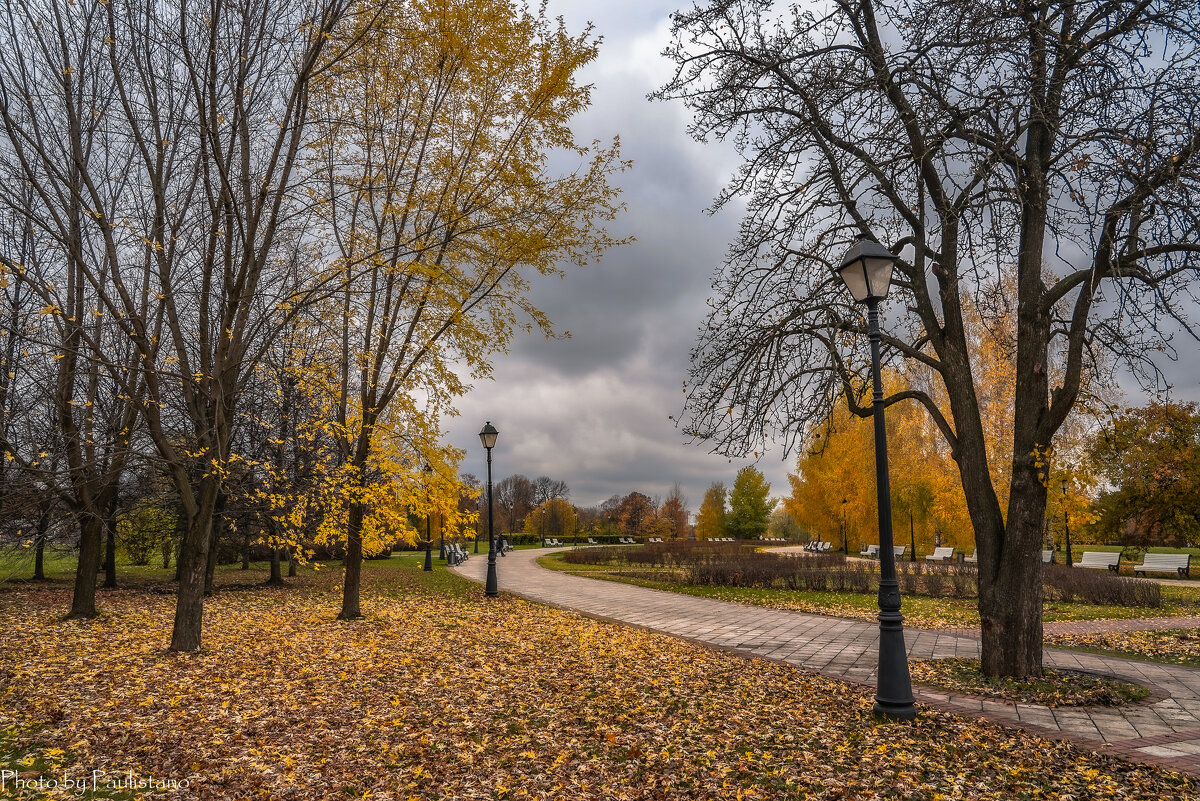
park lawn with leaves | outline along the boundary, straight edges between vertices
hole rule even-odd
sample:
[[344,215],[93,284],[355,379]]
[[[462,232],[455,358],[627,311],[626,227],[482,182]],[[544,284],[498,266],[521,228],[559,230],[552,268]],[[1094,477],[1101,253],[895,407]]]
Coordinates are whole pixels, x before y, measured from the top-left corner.
[[980,660],[965,657],[910,661],[910,675],[914,682],[958,693],[999,698],[1012,701],[1052,707],[1091,706],[1115,706],[1143,700],[1151,695],[1151,691],[1143,686],[1074,671],[1066,671],[1046,668],[1041,677],[1023,680],[989,677],[983,674]]
[[363,621],[336,622],[340,599],[337,569],[306,575],[287,588],[223,587],[206,604],[204,649],[191,655],[166,652],[173,611],[172,597],[145,588],[100,592],[101,618],[89,621],[61,621],[69,597],[67,587],[21,586],[3,590],[0,623],[7,636],[0,654],[0,724],[5,749],[32,770],[90,771],[189,781],[189,789],[135,797],[192,799],[439,798],[503,799],[778,798],[853,799],[1200,798],[1194,779],[1159,767],[1142,766],[970,718],[924,709],[916,723],[877,722],[871,715],[872,692],[779,663],[748,659],[653,633],[593,620],[507,596],[494,599],[441,568],[424,574],[414,554],[365,566]]
[[[878,618],[878,602],[876,593],[864,593],[728,587],[719,587],[678,583],[684,571],[669,567],[626,569],[616,569],[610,565],[584,565],[568,563],[552,555],[539,558],[538,563],[544,567],[586,577],[623,582],[650,588],[771,608],[871,621]],[[1096,605],[1080,603],[1046,602],[1044,608],[1044,622],[1105,619],[1134,619],[1148,616],[1159,617],[1200,615],[1200,588],[1163,585],[1164,606],[1149,611],[1138,607]],[[926,629],[950,629],[977,628],[979,624],[977,601],[972,598],[940,598],[903,594],[902,609],[906,625]]]
[[1110,632],[1086,634],[1059,634],[1047,635],[1046,642],[1052,645],[1106,653],[1159,662],[1200,667],[1200,628],[1120,632]]

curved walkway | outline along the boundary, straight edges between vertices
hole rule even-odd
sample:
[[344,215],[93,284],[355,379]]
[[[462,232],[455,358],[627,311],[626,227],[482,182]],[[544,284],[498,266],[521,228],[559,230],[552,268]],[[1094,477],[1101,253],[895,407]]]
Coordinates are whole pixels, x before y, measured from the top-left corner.
[[[514,550],[498,561],[499,587],[504,592],[600,618],[641,627],[752,656],[783,661],[838,679],[874,686],[879,628],[873,623],[750,606],[570,575],[538,566],[535,559],[556,549]],[[1071,739],[1087,747],[1162,764],[1200,776],[1200,670],[1048,648],[1044,660],[1050,666],[1110,675],[1152,687],[1157,701],[1120,708],[1072,708],[1058,709],[953,694],[916,686],[913,692],[920,702],[953,711],[980,715],[1000,723],[1022,727],[1044,736]],[[907,628],[905,635],[909,658],[978,657],[980,640],[954,633]],[[481,553],[453,570],[480,583],[486,574],[486,555]]]

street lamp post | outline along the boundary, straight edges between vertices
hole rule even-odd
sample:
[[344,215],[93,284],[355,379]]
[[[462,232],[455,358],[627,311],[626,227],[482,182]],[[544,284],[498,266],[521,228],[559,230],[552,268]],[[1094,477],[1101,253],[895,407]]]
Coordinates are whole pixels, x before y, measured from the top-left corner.
[[848,529],[846,519],[846,506],[848,499],[844,497],[842,500],[842,520],[843,546],[844,555],[848,556]]
[[496,546],[493,525],[493,499],[491,465],[491,452],[498,437],[498,430],[488,420],[479,434],[481,441],[487,452],[487,484],[488,506],[488,541],[489,545],[485,592],[486,597],[498,597],[498,586],[496,560]]
[[426,511],[427,525],[425,545],[425,557],[423,570],[427,571],[432,571],[431,540],[430,525],[429,494],[429,481],[432,471],[431,466],[427,463],[424,468],[425,478],[426,500]]
[[1070,537],[1069,522],[1069,514],[1066,505],[1068,481],[1065,477],[1061,482],[1061,487],[1064,504],[1063,510],[1064,514],[1064,526],[1066,559],[1066,565],[1069,567],[1073,565],[1072,549]]
[[864,236],[848,249],[836,271],[857,302],[866,304],[871,353],[878,517],[881,577],[878,596],[880,632],[878,656],[877,689],[873,710],[876,715],[912,720],[916,715],[902,627],[901,600],[895,567],[885,422],[880,360],[881,335],[879,321],[879,303],[887,296],[896,257],[879,243]]

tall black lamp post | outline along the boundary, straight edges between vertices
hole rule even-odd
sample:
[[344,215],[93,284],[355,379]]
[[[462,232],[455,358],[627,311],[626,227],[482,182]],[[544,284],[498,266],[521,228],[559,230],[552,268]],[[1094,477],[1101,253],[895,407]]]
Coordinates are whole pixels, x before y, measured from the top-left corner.
[[843,548],[844,555],[848,556],[848,529],[846,515],[846,506],[848,499],[844,497],[842,500],[842,518]]
[[431,540],[430,525],[429,492],[429,482],[432,471],[432,467],[427,463],[424,468],[427,509],[426,508],[427,525],[425,545],[425,557],[423,570],[427,571],[432,571]]
[[488,506],[488,539],[489,545],[485,592],[486,597],[498,597],[498,586],[496,560],[496,546],[493,527],[493,500],[491,466],[491,451],[498,439],[498,430],[488,421],[479,434],[481,441],[487,452],[487,484]]
[[1063,508],[1064,516],[1065,549],[1066,551],[1066,565],[1069,567],[1073,565],[1072,549],[1070,537],[1069,522],[1069,513],[1066,506],[1068,480],[1064,477],[1061,482],[1061,487],[1064,504]]
[[881,577],[878,596],[880,632],[878,659],[877,692],[873,709],[875,715],[912,720],[916,715],[902,627],[901,601],[895,563],[880,358],[881,335],[879,321],[879,305],[888,292],[896,257],[879,243],[862,236],[845,254],[836,272],[850,291],[855,301],[866,304],[871,352],[878,516]]

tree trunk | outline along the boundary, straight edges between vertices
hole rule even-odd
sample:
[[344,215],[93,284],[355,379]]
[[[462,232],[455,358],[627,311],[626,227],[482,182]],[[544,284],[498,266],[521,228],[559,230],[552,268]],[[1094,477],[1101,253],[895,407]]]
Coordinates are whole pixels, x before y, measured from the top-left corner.
[[68,619],[85,618],[92,618],[96,616],[95,598],[97,583],[97,576],[100,565],[103,521],[96,515],[84,515],[80,531],[80,551],[71,609],[67,616]]
[[44,569],[44,555],[46,536],[49,525],[49,510],[47,506],[43,506],[38,518],[35,540],[35,556],[33,580],[45,580]]
[[269,585],[276,586],[284,586],[281,568],[281,557],[279,548],[272,548],[271,552]]
[[361,503],[353,502],[350,506],[347,523],[347,545],[344,564],[343,606],[338,616],[338,620],[351,620],[361,618],[360,603],[360,589],[362,558],[362,539],[361,535],[364,512]]
[[35,548],[35,560],[34,565],[33,580],[45,580],[44,569],[44,554],[45,542],[44,535],[38,538]]
[[242,563],[241,569],[244,571],[248,571],[250,567],[250,537],[247,531],[243,536]]
[[1041,553],[1042,517],[1044,509],[1044,487],[1041,492],[1042,504],[1038,504],[1038,484],[1034,487],[1014,481],[1008,523],[1003,535],[1004,546],[995,576],[986,585],[981,581],[979,602],[982,630],[982,671],[989,676],[1009,676],[1020,679],[1039,676],[1043,673],[1043,591]]
[[179,552],[177,569],[179,580],[176,608],[170,650],[191,652],[199,650],[201,642],[204,591],[213,522],[211,511],[205,514],[203,509],[189,525]]
[[297,577],[297,560],[293,551],[289,549],[288,554],[288,577]]
[[109,515],[104,522],[106,531],[106,540],[104,566],[105,574],[105,580],[103,586],[107,588],[117,588],[115,565],[115,552],[116,520],[114,515]]

